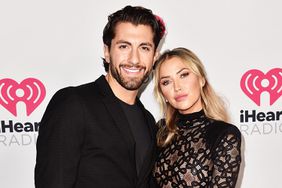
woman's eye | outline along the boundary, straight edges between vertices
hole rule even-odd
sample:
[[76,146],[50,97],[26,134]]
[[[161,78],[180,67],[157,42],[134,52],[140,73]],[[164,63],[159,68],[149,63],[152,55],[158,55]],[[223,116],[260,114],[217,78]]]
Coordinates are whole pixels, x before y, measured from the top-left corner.
[[161,85],[165,86],[169,84],[169,81],[167,80],[165,80],[161,82]]
[[183,73],[179,76],[182,78],[184,78],[188,76],[189,74],[189,72],[184,72],[186,73]]

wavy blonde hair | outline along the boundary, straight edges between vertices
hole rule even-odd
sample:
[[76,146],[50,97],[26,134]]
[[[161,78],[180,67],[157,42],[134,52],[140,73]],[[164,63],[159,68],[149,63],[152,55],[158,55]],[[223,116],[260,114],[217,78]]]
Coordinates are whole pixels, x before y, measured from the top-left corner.
[[188,67],[188,68],[202,80],[204,81],[200,94],[203,109],[206,116],[213,119],[228,122],[229,118],[226,110],[224,101],[217,95],[209,83],[204,66],[198,57],[191,51],[185,48],[176,48],[174,49],[165,51],[158,59],[156,63],[155,70],[155,84],[154,93],[164,115],[165,121],[165,126],[161,126],[157,135],[157,142],[159,146],[163,147],[169,143],[174,137],[177,133],[177,128],[176,124],[177,118],[177,109],[173,108],[170,104],[166,102],[162,94],[160,87],[160,78],[159,74],[161,65],[166,61],[174,57],[180,58]]

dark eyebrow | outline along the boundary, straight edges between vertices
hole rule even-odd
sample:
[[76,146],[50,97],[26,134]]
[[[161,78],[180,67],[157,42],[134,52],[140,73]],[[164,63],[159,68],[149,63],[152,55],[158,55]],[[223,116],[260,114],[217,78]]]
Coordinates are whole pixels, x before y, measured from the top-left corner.
[[141,46],[145,45],[148,46],[153,47],[153,44],[148,42],[144,42],[146,43],[141,43],[140,47]]
[[[115,43],[117,44],[121,44],[124,43],[122,44],[133,45],[129,42],[124,40],[120,40]],[[148,42],[143,42],[145,43],[142,43],[138,46],[147,46],[154,47],[154,45],[153,44]]]
[[115,43],[118,44],[124,43],[130,45],[131,45],[131,43],[127,41],[123,40],[120,40]]

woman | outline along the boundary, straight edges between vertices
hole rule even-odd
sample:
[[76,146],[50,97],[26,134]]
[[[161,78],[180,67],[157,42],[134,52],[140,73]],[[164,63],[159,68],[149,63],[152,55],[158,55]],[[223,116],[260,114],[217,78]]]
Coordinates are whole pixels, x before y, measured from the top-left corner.
[[226,123],[228,119],[223,101],[216,95],[208,81],[203,65],[197,56],[192,52],[184,48],[178,48],[164,52],[158,60],[155,70],[155,94],[165,114],[165,119],[159,121],[160,128],[157,138],[158,144],[161,148],[160,154],[155,166],[153,174],[157,182],[160,187],[226,187],[230,188],[235,187],[240,167],[241,157],[240,146],[241,148],[241,135],[239,130],[233,125]]

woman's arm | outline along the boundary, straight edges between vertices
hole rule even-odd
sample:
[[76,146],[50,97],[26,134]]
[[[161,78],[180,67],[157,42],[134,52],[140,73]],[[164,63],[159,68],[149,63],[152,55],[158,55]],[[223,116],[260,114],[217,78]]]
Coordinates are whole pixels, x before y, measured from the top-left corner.
[[210,187],[217,188],[215,187],[221,188],[225,187],[227,188],[231,188],[235,187],[239,172],[241,160],[241,138],[239,130],[235,129],[236,133],[234,134],[231,132],[228,133],[221,138],[214,151],[214,155],[213,161],[214,165],[213,167],[212,182],[212,186]]

